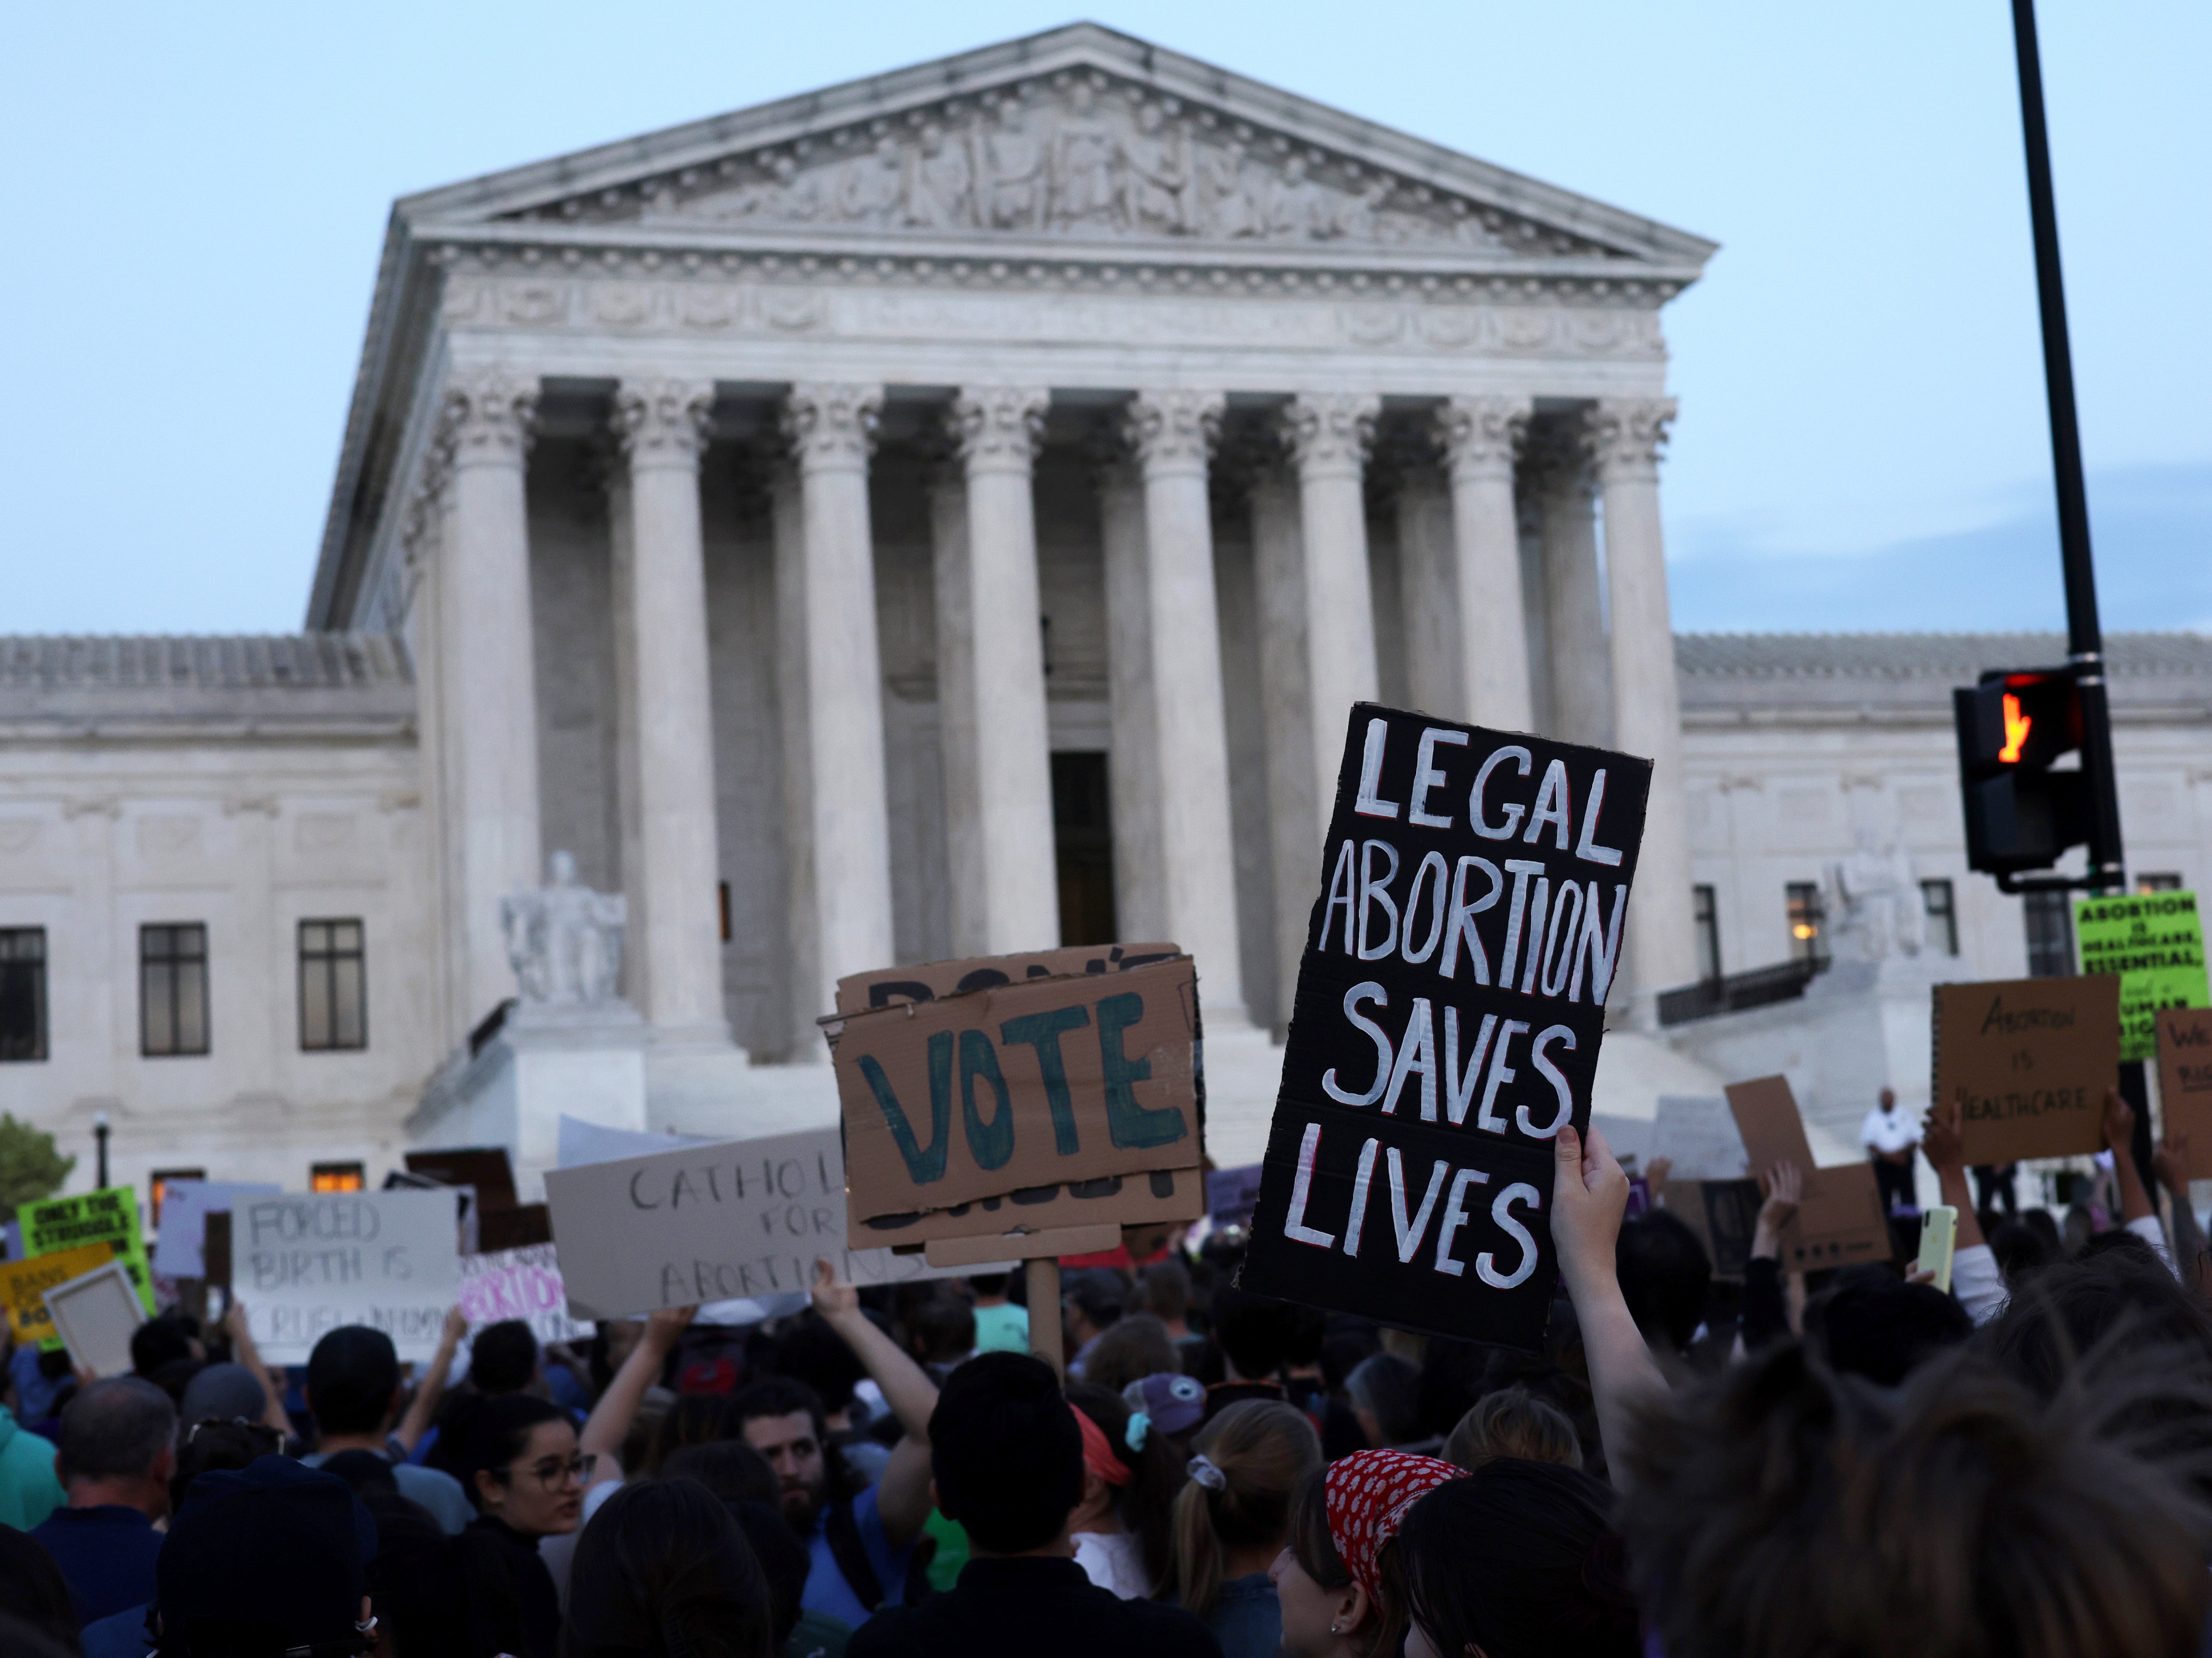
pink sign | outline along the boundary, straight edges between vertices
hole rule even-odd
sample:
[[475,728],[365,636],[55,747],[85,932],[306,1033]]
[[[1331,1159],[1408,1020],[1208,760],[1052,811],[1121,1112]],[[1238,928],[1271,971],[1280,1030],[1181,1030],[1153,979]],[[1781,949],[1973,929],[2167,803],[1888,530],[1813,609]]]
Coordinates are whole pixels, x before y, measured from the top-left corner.
[[541,1343],[587,1339],[595,1332],[592,1324],[569,1318],[566,1310],[566,1297],[554,1244],[546,1243],[462,1258],[459,1303],[469,1320],[471,1339],[488,1324],[514,1320],[528,1322]]

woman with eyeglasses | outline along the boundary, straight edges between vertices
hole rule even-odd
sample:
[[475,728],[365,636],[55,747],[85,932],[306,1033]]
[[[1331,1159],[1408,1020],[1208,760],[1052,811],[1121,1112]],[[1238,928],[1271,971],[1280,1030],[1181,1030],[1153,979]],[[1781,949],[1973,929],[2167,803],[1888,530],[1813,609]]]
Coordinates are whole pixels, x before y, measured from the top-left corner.
[[574,1532],[580,1521],[582,1487],[589,1474],[568,1416],[550,1402],[522,1394],[468,1400],[451,1418],[464,1485],[479,1514],[461,1537],[461,1560],[467,1608],[465,1649],[472,1657],[557,1658],[560,1619],[555,1585],[537,1550],[542,1538]]

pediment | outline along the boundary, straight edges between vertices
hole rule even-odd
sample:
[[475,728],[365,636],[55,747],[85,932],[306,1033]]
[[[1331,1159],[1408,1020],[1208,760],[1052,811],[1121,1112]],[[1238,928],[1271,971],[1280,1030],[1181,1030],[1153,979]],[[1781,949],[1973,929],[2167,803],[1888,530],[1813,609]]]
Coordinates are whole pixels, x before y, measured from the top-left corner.
[[1159,248],[1455,254],[1485,262],[1630,261],[1695,276],[1712,244],[1086,23],[434,192],[400,203],[405,216],[714,238],[803,234],[832,240],[1158,245]]

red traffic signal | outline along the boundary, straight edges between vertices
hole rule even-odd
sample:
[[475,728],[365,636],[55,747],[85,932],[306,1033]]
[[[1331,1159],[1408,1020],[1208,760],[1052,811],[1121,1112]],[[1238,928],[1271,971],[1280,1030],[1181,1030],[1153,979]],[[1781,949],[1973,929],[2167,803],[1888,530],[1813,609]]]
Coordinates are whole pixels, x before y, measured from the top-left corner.
[[1984,674],[1977,687],[1954,690],[1969,867],[2001,875],[2051,867],[2069,847],[2087,842],[2089,824],[2085,777],[2079,769],[2052,770],[2052,762],[2081,748],[2084,726],[2078,687],[2070,669],[1996,671]]

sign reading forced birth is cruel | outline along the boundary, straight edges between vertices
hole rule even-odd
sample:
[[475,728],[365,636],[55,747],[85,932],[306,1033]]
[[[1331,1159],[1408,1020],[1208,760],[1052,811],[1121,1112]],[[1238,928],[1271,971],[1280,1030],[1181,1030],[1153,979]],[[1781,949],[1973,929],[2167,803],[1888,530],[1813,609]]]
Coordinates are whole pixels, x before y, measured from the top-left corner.
[[1650,786],[1650,761],[1363,704],[1353,708],[1324,856],[1326,884],[1311,915],[1243,1284],[1246,1288],[1446,1334],[1533,1347],[1547,1321],[1554,1272],[1548,1218],[1555,1135],[1566,1124],[1586,1128],[1607,993],[1618,964]]
[[1199,1021],[1194,963],[1170,945],[1137,956],[1103,951],[1052,951],[1035,962],[1044,972],[1021,977],[993,967],[1027,957],[945,964],[964,970],[941,988],[927,968],[904,970],[928,996],[846,1013],[836,1038],[835,1063],[841,1102],[851,1236],[889,1242],[1040,1230],[1092,1220],[1125,1224],[1156,1218],[1194,1218],[1203,1211],[1201,1100],[1197,1054]]

